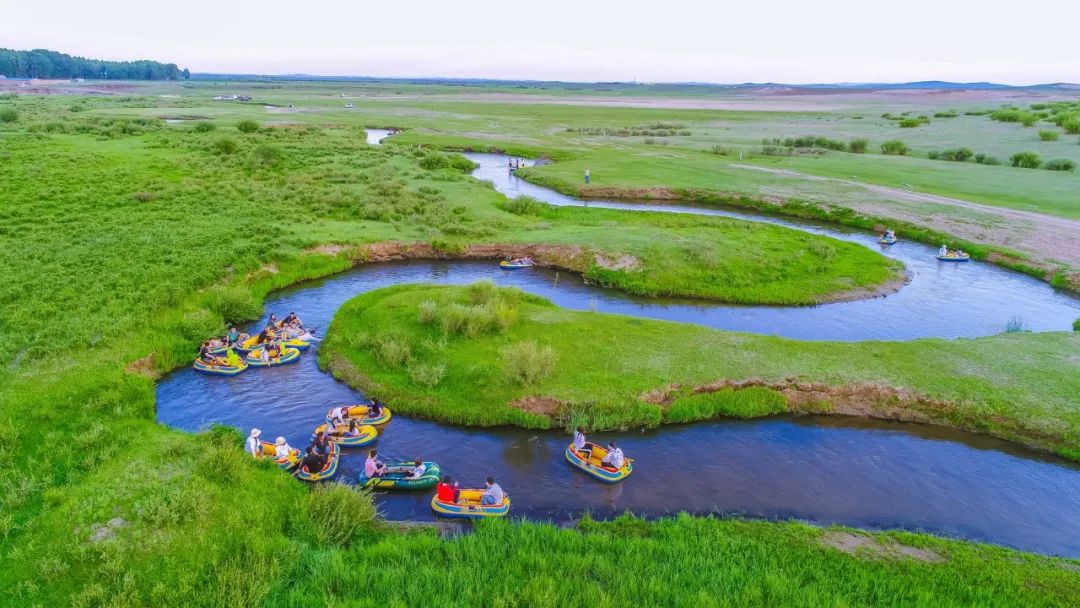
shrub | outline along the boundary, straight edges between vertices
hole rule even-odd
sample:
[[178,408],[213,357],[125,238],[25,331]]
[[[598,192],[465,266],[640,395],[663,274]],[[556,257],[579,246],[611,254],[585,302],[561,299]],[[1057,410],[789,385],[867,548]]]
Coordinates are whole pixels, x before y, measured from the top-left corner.
[[1002,162],[995,157],[987,155],[988,154],[979,153],[974,156],[976,162],[980,164],[989,165],[1000,165]]
[[226,155],[230,155],[234,153],[238,150],[238,145],[236,141],[230,138],[222,138],[215,141],[212,146],[213,151],[219,154]]
[[956,149],[952,149],[939,152],[932,152],[928,153],[928,158],[957,162],[964,162],[970,159],[974,156],[973,152],[967,148],[960,148]]
[[926,121],[916,118],[906,118],[901,120],[899,124],[900,128],[914,128],[920,126],[926,122]]
[[1080,115],[1074,115],[1061,121],[1060,126],[1069,134],[1080,134]]
[[499,202],[497,206],[504,211],[517,215],[539,215],[543,212],[547,205],[543,202],[535,198],[523,195],[518,197]]
[[207,339],[209,337],[223,333],[222,320],[208,309],[200,309],[184,314],[178,325],[179,333],[186,339],[195,341]]
[[254,150],[252,154],[252,162],[256,165],[266,168],[270,168],[278,164],[282,159],[284,155],[281,149],[275,146],[268,144],[259,144]]
[[1028,331],[1025,323],[1021,317],[1017,316],[1013,316],[1006,324],[1006,333],[1020,333]]
[[151,192],[139,191],[141,192],[136,192],[131,195],[134,200],[141,202],[149,202],[155,199],[156,195]]
[[1022,117],[1021,111],[1015,108],[1004,108],[993,111],[990,115],[992,120],[1003,122],[1020,122]]
[[234,324],[239,322],[258,318],[262,312],[262,306],[259,301],[247,288],[237,285],[222,285],[208,289],[204,300],[207,308],[217,314],[228,324]]
[[1047,130],[1043,130],[1039,132],[1039,136],[1041,141],[1057,141],[1059,138],[1059,133],[1055,131]]
[[213,131],[217,127],[213,123],[206,121],[198,121],[194,126],[194,130],[197,132],[204,133]]
[[12,108],[2,108],[0,111],[0,122],[6,123],[10,123],[15,122],[18,118],[18,113],[16,109]]
[[955,110],[950,110],[946,111],[933,113],[935,118],[954,118],[958,116],[958,112]]
[[1054,171],[1074,171],[1076,167],[1076,163],[1069,159],[1051,159],[1042,164],[1040,168]]
[[252,133],[258,131],[260,127],[256,121],[248,119],[238,121],[236,128],[240,131],[244,133]]
[[428,365],[428,364],[413,363],[409,365],[408,372],[412,381],[416,384],[430,388],[436,387],[441,381],[445,375],[446,371],[446,366],[441,363]]
[[725,147],[721,145],[717,144],[712,146],[710,150],[713,154],[725,156],[729,154],[729,150]]
[[517,343],[502,350],[504,366],[508,377],[511,381],[525,386],[532,385],[550,376],[554,370],[556,362],[556,354],[550,346],[540,346],[534,341]]
[[889,140],[881,143],[881,150],[883,154],[892,155],[906,155],[909,150],[905,143],[900,140]]
[[1076,332],[1080,332],[1080,317],[1073,322],[1073,331]]
[[421,168],[428,170],[436,170],[446,168],[450,166],[449,159],[443,154],[436,152],[429,152],[420,159],[419,164]]
[[430,324],[435,320],[438,312],[438,306],[433,300],[424,300],[419,303],[418,308],[418,319],[421,324]]
[[848,144],[848,152],[861,154],[866,152],[868,148],[869,142],[867,139],[861,138],[851,140]]
[[324,483],[315,486],[306,501],[306,509],[313,525],[316,539],[322,544],[338,546],[347,546],[360,530],[375,523],[378,513],[370,494],[366,491],[339,483]]
[[1010,163],[1012,167],[1029,168],[1038,168],[1041,163],[1041,157],[1037,154],[1033,152],[1022,152],[1011,155],[1010,159]]
[[396,333],[388,332],[382,332],[372,339],[370,346],[376,357],[382,365],[388,368],[395,368],[401,366],[411,359],[412,355],[410,342],[407,337]]

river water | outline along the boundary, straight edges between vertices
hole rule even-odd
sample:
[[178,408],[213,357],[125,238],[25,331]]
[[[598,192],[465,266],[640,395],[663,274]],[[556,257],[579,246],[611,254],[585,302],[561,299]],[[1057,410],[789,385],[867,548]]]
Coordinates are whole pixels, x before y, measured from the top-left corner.
[[[480,486],[485,475],[494,475],[514,500],[514,515],[560,522],[587,511],[604,518],[629,510],[650,517],[680,512],[734,514],[777,519],[796,518],[818,523],[919,530],[1053,554],[1080,556],[1080,466],[985,437],[921,425],[822,417],[781,417],[750,421],[719,421],[622,434],[600,433],[594,439],[618,438],[627,454],[636,459],[634,475],[620,485],[604,485],[575,471],[562,458],[568,438],[559,433],[505,428],[468,430],[396,415],[376,444],[384,457],[434,460],[465,485]],[[955,298],[976,282],[985,291],[1001,280],[1009,293],[1022,291],[1048,311],[1076,306],[1074,301],[1033,280],[980,263],[937,269],[918,260],[930,247],[902,245],[888,252],[902,259],[913,273],[912,283],[893,296],[876,300],[802,308],[735,307],[639,300],[583,284],[580,278],[539,269],[505,273],[489,262],[415,261],[369,265],[270,294],[266,309],[281,316],[295,310],[310,325],[325,328],[339,307],[357,294],[389,285],[414,282],[467,283],[485,278],[547,297],[563,306],[693,322],[718,327],[804,337],[854,340],[996,333],[1004,322],[957,318],[962,328],[949,331],[946,323],[924,323],[921,330],[901,322],[881,331],[872,314],[859,312],[858,305],[877,306],[921,290],[894,314],[938,297]],[[234,378],[204,376],[186,367],[161,379],[156,393],[159,421],[192,432],[213,423],[262,428],[267,439],[281,434],[300,448],[331,406],[360,400],[363,396],[318,370],[315,351],[308,351],[295,366],[250,370]],[[378,507],[391,519],[432,520],[429,492],[378,494]],[[351,484],[362,466],[364,449],[345,451],[338,479]],[[768,318],[783,311],[796,315],[820,310],[857,317],[838,321],[821,312],[828,328],[797,328],[822,322],[815,317]],[[828,234],[874,245],[866,235],[828,230]],[[477,172],[506,174],[504,157],[495,169],[494,157]],[[533,189],[507,174],[502,188]],[[1046,319],[1029,319],[1035,329],[1061,329],[1034,324]],[[948,273],[964,273],[963,280],[947,280]],[[865,323],[862,333],[845,328]],[[981,307],[982,315],[1003,311]]]

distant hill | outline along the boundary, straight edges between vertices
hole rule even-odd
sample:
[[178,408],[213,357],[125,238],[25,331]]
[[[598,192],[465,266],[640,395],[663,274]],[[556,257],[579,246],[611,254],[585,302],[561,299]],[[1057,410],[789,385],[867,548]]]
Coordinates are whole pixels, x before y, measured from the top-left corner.
[[66,79],[73,78],[119,80],[169,80],[186,79],[190,77],[190,72],[186,69],[180,70],[176,64],[146,60],[130,61],[105,61],[73,56],[55,51],[40,49],[22,51],[0,48],[0,75],[10,78]]
[[934,80],[897,83],[826,83],[796,84],[771,82],[730,84],[699,82],[644,83],[630,82],[580,82],[470,78],[402,77],[334,76],[299,74],[268,75],[250,74],[193,73],[190,78],[200,80],[289,81],[357,82],[407,84],[435,84],[465,86],[500,86],[522,88],[548,88],[606,90],[653,89],[679,89],[683,90],[716,88],[748,90],[766,88],[857,90],[915,90],[919,89],[954,90],[1080,90],[1080,84],[1058,82],[1032,85],[1012,85],[988,82],[974,82],[964,83]]

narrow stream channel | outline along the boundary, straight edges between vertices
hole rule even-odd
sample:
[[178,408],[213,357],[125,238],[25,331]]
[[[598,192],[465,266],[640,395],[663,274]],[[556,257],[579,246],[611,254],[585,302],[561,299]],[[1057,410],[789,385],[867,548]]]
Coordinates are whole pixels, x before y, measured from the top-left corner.
[[[926,531],[1050,554],[1080,556],[1080,466],[986,437],[926,426],[842,418],[782,417],[753,421],[721,421],[624,434],[600,433],[595,440],[617,437],[636,462],[635,474],[622,484],[607,486],[572,470],[562,457],[568,436],[509,428],[465,429],[397,416],[381,435],[377,448],[387,458],[421,457],[441,463],[444,470],[467,485],[479,485],[485,475],[494,475],[514,500],[512,515],[556,521],[571,519],[586,511],[605,518],[627,510],[655,517],[679,512],[735,514],[778,519],[791,518],[869,528],[898,528]],[[485,278],[547,297],[562,306],[617,312],[753,331],[756,323],[771,323],[774,329],[761,331],[801,337],[798,326],[823,322],[807,316],[783,322],[768,319],[769,311],[829,311],[844,318],[855,305],[875,306],[924,289],[907,307],[938,298],[957,298],[967,287],[957,283],[982,282],[987,291],[1001,278],[1024,302],[1039,301],[1050,310],[1077,304],[1036,281],[983,264],[968,264],[973,276],[961,281],[935,279],[965,270],[942,269],[932,274],[901,257],[916,272],[912,284],[894,296],[877,300],[803,308],[733,307],[645,301],[585,285],[574,277],[540,269],[506,274],[489,262],[416,261],[369,265],[274,293],[267,299],[266,310],[282,315],[295,310],[309,324],[325,329],[340,306],[357,294],[389,285],[418,282],[464,284]],[[298,364],[274,369],[253,369],[233,378],[206,376],[184,367],[159,381],[156,410],[162,423],[192,432],[217,422],[245,430],[257,425],[268,439],[281,435],[300,448],[331,406],[361,400],[361,395],[318,370],[315,351],[308,351]],[[432,520],[429,492],[378,494],[379,509],[390,519]],[[814,338],[861,340],[895,335],[877,335],[881,320],[867,315],[838,319]],[[889,325],[906,337],[995,333],[1003,328],[974,319],[952,334],[945,323],[926,323]],[[346,450],[337,480],[354,484],[364,449]],[[909,244],[890,253],[915,260],[926,247]],[[830,231],[856,241],[867,236]],[[862,333],[843,328],[865,324]]]

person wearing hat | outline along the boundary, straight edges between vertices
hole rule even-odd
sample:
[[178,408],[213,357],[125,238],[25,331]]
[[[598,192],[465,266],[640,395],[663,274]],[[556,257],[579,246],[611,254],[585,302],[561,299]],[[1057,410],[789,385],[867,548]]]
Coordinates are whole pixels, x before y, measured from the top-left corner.
[[288,458],[293,450],[289,444],[286,441],[284,437],[278,437],[275,442],[275,455],[277,459]]
[[252,428],[245,444],[245,450],[257,459],[260,456],[262,452],[258,437],[261,435],[261,430],[257,428]]

